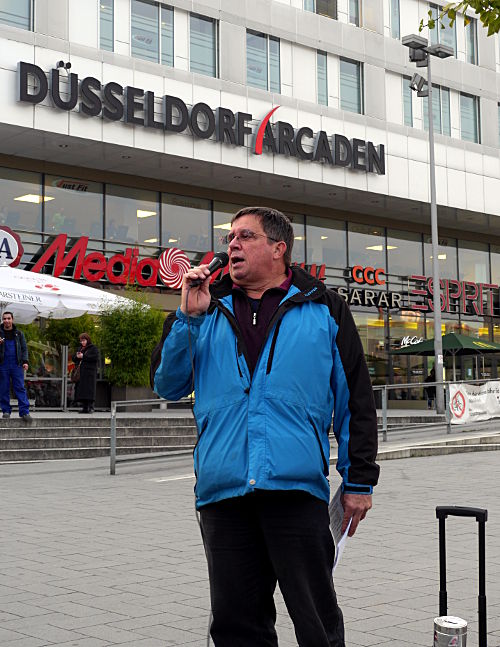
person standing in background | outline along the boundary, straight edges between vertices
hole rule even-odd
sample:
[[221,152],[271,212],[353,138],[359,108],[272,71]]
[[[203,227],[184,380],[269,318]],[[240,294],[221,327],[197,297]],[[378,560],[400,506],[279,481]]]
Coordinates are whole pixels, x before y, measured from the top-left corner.
[[29,402],[24,384],[24,373],[28,368],[28,351],[24,334],[14,326],[13,314],[6,310],[2,316],[2,323],[0,327],[0,399],[3,416],[6,420],[11,416],[10,393],[10,385],[12,380],[13,389],[19,405],[19,416],[26,422],[32,422],[32,418],[29,412]]
[[96,394],[97,370],[99,359],[99,353],[98,349],[92,342],[90,337],[87,333],[83,333],[79,336],[80,346],[77,351],[73,356],[73,360],[76,365],[80,367],[80,376],[75,389],[75,400],[80,401],[82,405],[81,414],[91,414],[94,410],[94,405]]

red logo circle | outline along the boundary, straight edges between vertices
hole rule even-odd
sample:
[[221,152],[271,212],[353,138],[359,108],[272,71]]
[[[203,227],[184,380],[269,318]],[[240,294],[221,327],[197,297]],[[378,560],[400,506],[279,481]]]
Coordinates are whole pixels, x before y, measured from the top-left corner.
[[191,264],[186,254],[177,248],[171,248],[164,251],[159,258],[159,275],[163,283],[168,287],[175,289],[179,289],[182,285],[182,280],[185,273],[191,268]]

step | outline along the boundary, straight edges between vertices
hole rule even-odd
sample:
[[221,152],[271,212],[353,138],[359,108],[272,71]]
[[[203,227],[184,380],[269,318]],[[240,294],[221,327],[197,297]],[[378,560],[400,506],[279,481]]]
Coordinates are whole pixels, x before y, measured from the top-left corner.
[[[7,450],[0,450],[0,463],[30,461],[77,459],[101,457],[109,457],[109,448],[93,447],[83,447],[81,448],[43,449]],[[169,453],[174,452],[180,449],[187,449],[187,447],[182,445],[176,445],[174,446],[158,446],[154,448],[150,446],[130,447],[124,447],[119,450],[118,455],[162,453]]]
[[[1,439],[1,450],[17,450],[22,451],[30,449],[37,450],[67,449],[103,447],[109,449],[110,445],[110,438],[99,436],[81,436],[83,437],[65,438],[53,438],[49,437],[39,438],[30,437],[15,439]],[[148,446],[146,447],[189,445],[194,447],[196,436],[192,435],[173,435],[152,436],[148,437],[138,436],[117,437],[117,448],[126,447],[135,447]]]
[[[110,438],[110,430],[109,426],[104,428],[70,427],[48,428],[40,429],[31,426],[12,429],[0,429],[0,442],[17,439],[22,440],[29,438],[43,439],[44,438],[57,438],[69,440],[84,437],[97,436],[106,438]],[[117,437],[141,436],[146,437],[163,435],[161,436],[181,435],[196,436],[196,426],[155,426],[145,427],[117,427]]]
[[[29,427],[39,429],[61,427],[89,427],[110,428],[111,422],[111,417],[95,416],[91,415],[70,417],[64,416],[45,418],[37,418],[35,413]],[[191,426],[195,424],[193,416],[179,417],[173,417],[152,416],[148,417],[117,417],[117,426],[122,427],[148,427],[152,425],[157,426]],[[9,419],[4,419],[0,418],[0,434],[2,429],[14,429],[27,426],[25,422],[17,416],[13,416]]]

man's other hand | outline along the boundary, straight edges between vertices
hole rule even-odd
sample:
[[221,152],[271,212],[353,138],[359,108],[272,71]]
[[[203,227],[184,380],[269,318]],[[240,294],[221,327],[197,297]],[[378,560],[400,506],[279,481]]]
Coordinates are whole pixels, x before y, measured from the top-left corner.
[[352,537],[355,533],[360,521],[364,519],[368,511],[372,506],[372,495],[344,493],[342,496],[342,503],[344,510],[344,515],[341,532],[344,533],[348,525],[350,519],[352,518],[352,522],[347,536]]

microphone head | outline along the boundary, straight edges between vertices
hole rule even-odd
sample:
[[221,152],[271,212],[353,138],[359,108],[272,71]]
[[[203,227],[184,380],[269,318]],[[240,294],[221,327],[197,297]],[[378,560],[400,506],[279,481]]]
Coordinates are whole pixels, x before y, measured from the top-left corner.
[[227,253],[223,251],[214,254],[214,258],[218,258],[220,262],[220,267],[225,267],[228,265],[229,261],[229,257]]

